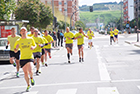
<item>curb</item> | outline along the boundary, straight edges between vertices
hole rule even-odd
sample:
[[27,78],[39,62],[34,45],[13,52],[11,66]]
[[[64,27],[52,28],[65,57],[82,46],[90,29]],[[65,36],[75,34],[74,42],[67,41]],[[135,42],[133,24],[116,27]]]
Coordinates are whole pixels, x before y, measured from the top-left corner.
[[132,43],[128,41],[127,41],[124,42],[130,44]]
[[140,47],[140,44],[134,44],[134,46]]

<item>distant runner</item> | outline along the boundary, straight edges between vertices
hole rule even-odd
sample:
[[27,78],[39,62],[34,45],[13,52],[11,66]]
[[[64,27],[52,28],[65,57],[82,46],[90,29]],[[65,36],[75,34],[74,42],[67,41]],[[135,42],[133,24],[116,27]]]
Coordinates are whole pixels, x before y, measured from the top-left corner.
[[[79,28],[79,32],[75,34],[75,39],[77,39],[77,43],[79,55],[79,62],[82,62],[80,61],[84,62],[84,51],[83,53],[84,45],[83,47],[84,43],[84,37],[88,37],[87,38],[89,37],[85,35],[82,28]],[[81,57],[82,57],[82,58],[81,59]]]
[[111,27],[110,32],[110,45],[112,45],[112,39],[115,43],[114,38],[114,32]]
[[88,48],[94,47],[93,46],[92,38],[94,37],[94,35],[93,30],[92,32],[90,28],[88,32],[87,31],[88,40],[89,40],[88,44]]
[[118,44],[118,35],[119,31],[115,26],[114,33],[114,40],[116,43],[116,40]]
[[48,41],[48,45],[47,45],[42,48],[45,48],[45,66],[48,66],[47,61],[47,53],[50,59],[51,57],[51,45],[53,42],[53,38],[49,35],[47,30],[44,31],[44,36],[43,37]]
[[64,32],[64,37],[67,39],[65,41],[66,45],[65,46],[67,50],[68,63],[72,63],[70,61],[70,53],[72,56],[72,52],[73,44],[74,34],[73,33],[69,31],[69,27],[67,27],[66,30],[65,34]]

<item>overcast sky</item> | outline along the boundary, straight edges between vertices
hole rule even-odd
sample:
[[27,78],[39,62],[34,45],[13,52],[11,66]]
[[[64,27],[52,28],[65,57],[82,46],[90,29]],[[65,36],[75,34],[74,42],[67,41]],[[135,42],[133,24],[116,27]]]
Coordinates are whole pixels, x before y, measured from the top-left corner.
[[[93,5],[94,3],[115,2],[116,1],[116,2],[120,2],[121,0],[79,0],[79,4],[81,6],[81,5]],[[123,1],[123,0],[122,1]]]

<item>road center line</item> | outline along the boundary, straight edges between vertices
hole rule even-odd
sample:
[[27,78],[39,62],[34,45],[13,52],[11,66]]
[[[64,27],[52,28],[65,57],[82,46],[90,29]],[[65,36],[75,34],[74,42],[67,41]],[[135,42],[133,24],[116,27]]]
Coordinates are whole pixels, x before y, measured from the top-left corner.
[[102,58],[99,53],[100,53],[98,49],[96,47],[95,50],[97,55],[98,63],[100,77],[101,81],[107,80],[111,80],[108,72],[106,66],[104,62],[103,64],[101,58],[102,60]]

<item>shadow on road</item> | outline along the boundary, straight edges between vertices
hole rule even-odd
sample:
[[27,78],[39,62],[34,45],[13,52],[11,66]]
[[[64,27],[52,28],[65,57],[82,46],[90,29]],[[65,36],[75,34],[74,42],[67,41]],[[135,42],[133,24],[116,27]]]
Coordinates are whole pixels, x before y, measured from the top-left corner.
[[130,53],[130,55],[140,54],[140,50],[131,50],[136,53]]
[[66,62],[62,63],[51,63],[48,65],[68,65],[75,64],[79,64],[81,62],[75,62],[67,63],[69,62]]

